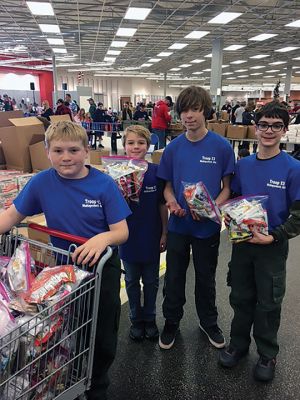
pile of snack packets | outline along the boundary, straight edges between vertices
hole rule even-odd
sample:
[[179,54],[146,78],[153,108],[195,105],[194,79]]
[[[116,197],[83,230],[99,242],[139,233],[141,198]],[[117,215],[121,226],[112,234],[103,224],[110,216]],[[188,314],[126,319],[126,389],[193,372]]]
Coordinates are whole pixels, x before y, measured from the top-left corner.
[[229,238],[230,241],[235,243],[245,241],[249,239],[253,236],[249,226],[256,226],[259,232],[266,235],[268,234],[268,219],[266,210],[264,206],[269,196],[256,196],[251,196],[238,197],[223,203],[220,207],[223,215],[227,214],[231,218],[230,223],[228,228]]
[[209,219],[221,225],[221,214],[214,200],[207,189],[204,183],[200,181],[196,183],[190,183],[182,182],[184,189],[183,193],[190,210],[197,214],[200,217]]
[[134,159],[129,157],[123,156],[109,156],[105,157],[102,157],[102,162],[104,167],[104,171],[108,174],[114,179],[126,201],[130,201],[139,202],[139,195],[141,191],[145,174],[148,168],[148,164],[146,160]]
[[[12,257],[0,256],[0,400],[11,400],[19,397],[23,400],[38,400],[51,399],[64,390],[62,382],[64,382],[69,368],[61,369],[48,380],[36,387],[33,394],[21,395],[27,390],[40,382],[58,368],[67,363],[74,354],[76,337],[70,335],[71,324],[67,315],[71,313],[71,304],[63,307],[70,295],[84,282],[88,281],[94,275],[71,265],[60,265],[53,267],[46,267],[38,273],[33,259],[30,254],[29,244],[25,240],[17,248]],[[52,347],[51,353],[46,350]],[[2,383],[8,379],[7,384]],[[10,379],[13,374],[17,375]]]

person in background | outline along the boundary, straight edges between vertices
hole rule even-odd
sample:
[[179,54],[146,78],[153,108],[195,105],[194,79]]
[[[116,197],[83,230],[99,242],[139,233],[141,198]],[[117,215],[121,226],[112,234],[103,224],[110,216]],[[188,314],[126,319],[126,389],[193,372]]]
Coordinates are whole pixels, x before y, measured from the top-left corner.
[[[126,271],[125,277],[126,289],[129,301],[131,326],[129,335],[134,340],[140,341],[145,337],[150,340],[158,339],[159,334],[156,322],[156,300],[159,282],[160,253],[166,250],[166,241],[168,212],[163,199],[162,187],[157,176],[157,164],[148,163],[148,168],[145,175],[138,203],[130,202],[132,213],[127,220],[129,231],[128,241],[119,247],[119,253]],[[123,143],[127,157],[144,160],[151,141],[149,130],[139,125],[133,125],[126,128],[123,138]],[[142,279],[144,299],[141,306],[141,290],[140,279]],[[147,233],[147,240],[144,239]]]
[[132,112],[130,108],[129,107],[129,103],[127,102],[123,104],[122,115],[122,119],[123,121],[132,120]]
[[70,117],[71,122],[73,118],[72,115],[71,111],[69,107],[69,105],[67,102],[67,106],[63,99],[58,99],[56,105],[57,103],[57,109],[56,107],[55,115],[69,115]]
[[182,91],[179,95],[176,104],[176,110],[181,119],[182,124],[186,127],[186,133],[179,136],[168,144],[163,153],[158,170],[157,176],[166,182],[164,195],[170,214],[168,228],[166,261],[167,265],[164,284],[163,314],[165,319],[165,324],[159,340],[159,346],[163,349],[169,349],[173,346],[180,322],[183,316],[183,309],[185,302],[185,290],[186,274],[189,264],[191,247],[192,251],[195,273],[195,303],[201,329],[207,337],[211,344],[217,348],[225,347],[225,339],[217,323],[218,313],[215,303],[216,297],[216,286],[215,279],[220,239],[220,224],[208,219],[200,218],[194,213],[190,211],[183,194],[184,188],[182,182],[196,183],[202,181],[218,205],[227,200],[230,195],[230,180],[234,170],[235,157],[232,147],[226,139],[215,133],[206,129],[206,119],[212,107],[211,98],[207,91],[201,87],[191,86]]
[[152,132],[156,134],[158,136],[159,140],[158,148],[161,149],[165,147],[166,145],[166,130],[172,118],[170,114],[169,113],[169,104],[170,104],[169,100],[163,99],[165,100],[159,100],[155,105],[153,111],[151,124],[152,128]]
[[234,114],[232,111],[232,116],[234,116],[234,119],[236,124],[243,124],[243,114],[245,111],[246,102],[244,101],[242,101],[239,106],[235,111]]
[[99,142],[98,147],[100,148],[104,148],[104,147],[101,142],[102,142],[104,134],[106,122],[112,118],[108,115],[103,107],[103,103],[99,102],[97,106],[97,108],[94,114],[94,119],[93,121],[98,124],[96,124],[95,129],[96,133],[99,138]]
[[246,148],[241,148],[240,150],[239,148],[237,160],[239,160],[245,157],[250,156],[250,151]]
[[85,121],[85,109],[83,108],[82,107],[74,117],[74,121],[77,123],[80,123]]
[[73,116],[77,114],[77,104],[76,102],[72,100],[71,96],[68,92],[65,96],[65,102],[68,102],[69,104],[69,106]]
[[8,95],[6,94],[3,95],[4,105],[4,111],[13,111],[13,107],[10,100],[9,99]]
[[[228,281],[231,288],[230,303],[234,313],[231,325],[230,340],[229,346],[219,353],[219,363],[224,367],[231,368],[237,366],[242,358],[248,354],[251,338],[251,330],[255,341],[259,358],[254,370],[254,376],[256,380],[267,382],[274,378],[277,355],[279,351],[277,335],[280,326],[281,312],[281,305],[285,294],[286,282],[286,262],[288,255],[288,240],[300,234],[300,162],[295,159],[280,149],[280,140],[288,129],[289,119],[288,111],[276,101],[272,101],[261,108],[255,115],[256,133],[258,140],[258,153],[242,159],[237,164],[231,187],[235,196],[256,195],[267,195],[268,199],[265,206],[268,217],[268,234],[260,233],[255,225],[251,226],[253,236],[249,241],[233,244],[231,259],[229,264]],[[229,217],[225,222],[229,224]]]
[[84,122],[89,123],[91,124],[93,121],[91,117],[91,114],[89,112],[85,113],[85,115]]
[[236,119],[235,114],[236,110],[240,107],[240,101],[236,101],[236,104],[232,107],[231,114],[231,123],[234,124],[236,123]]
[[144,121],[149,120],[149,117],[147,111],[145,110],[145,106],[142,102],[139,107],[135,112],[133,118],[133,120],[140,121]]
[[52,109],[49,104],[49,102],[48,100],[44,100],[42,103],[43,110],[41,114],[41,117],[43,117],[50,121],[50,116],[54,115],[54,113]]
[[24,98],[22,98],[20,103],[19,105],[19,109],[25,113],[28,111],[28,105],[26,103]]
[[216,112],[214,108],[212,106],[211,108],[207,116],[206,122],[215,121],[217,120]]
[[225,100],[225,104],[223,105],[221,109],[222,111],[226,111],[229,115],[231,113],[232,107],[231,102],[229,100]]
[[89,109],[89,113],[90,113],[92,119],[94,119],[95,113],[97,108],[95,103],[93,99],[94,98],[89,98],[88,101],[90,105]]

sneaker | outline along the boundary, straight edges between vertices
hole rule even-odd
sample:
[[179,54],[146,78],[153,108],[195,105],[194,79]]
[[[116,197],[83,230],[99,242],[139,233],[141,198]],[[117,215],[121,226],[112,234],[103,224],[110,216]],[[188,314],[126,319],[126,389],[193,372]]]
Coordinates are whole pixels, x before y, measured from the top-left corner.
[[276,360],[275,358],[271,359],[266,358],[261,356],[258,361],[255,367],[254,372],[254,378],[257,380],[267,382],[273,380],[275,372]]
[[241,351],[237,349],[230,345],[224,349],[221,350],[219,354],[219,360],[218,360],[220,365],[226,368],[230,368],[235,367],[242,358],[248,353],[248,349],[243,351]]
[[159,344],[160,348],[165,350],[170,349],[173,345],[175,341],[175,337],[178,331],[179,325],[178,323],[171,323],[167,321],[166,321],[162,332],[159,338]]
[[225,345],[225,339],[222,332],[220,328],[216,325],[210,327],[204,328],[199,322],[199,326],[200,328],[206,335],[207,336],[210,343],[217,348],[223,348]]
[[104,147],[101,143],[100,145],[99,143],[98,148],[104,148]]
[[145,324],[145,335],[146,339],[155,341],[156,340],[157,340],[159,336],[159,332],[155,321],[146,321]]
[[136,341],[140,341],[144,339],[145,330],[144,327],[144,323],[140,321],[137,321],[133,322],[130,328],[129,335],[131,339]]

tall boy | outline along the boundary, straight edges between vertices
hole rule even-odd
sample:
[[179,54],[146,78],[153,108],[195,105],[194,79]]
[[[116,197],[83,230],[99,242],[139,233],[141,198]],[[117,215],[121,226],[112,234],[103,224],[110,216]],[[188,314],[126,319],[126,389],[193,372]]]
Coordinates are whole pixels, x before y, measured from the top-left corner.
[[[80,264],[89,262],[93,265],[108,245],[118,245],[127,240],[128,234],[126,218],[130,213],[129,209],[114,181],[108,176],[93,168],[84,165],[88,154],[88,140],[85,130],[76,124],[68,121],[63,121],[50,125],[45,134],[45,139],[48,155],[53,167],[41,172],[32,178],[15,200],[13,205],[0,215],[0,233],[4,233],[23,220],[25,216],[32,215],[44,212],[48,227],[84,237],[89,238],[86,243],[78,247],[75,251],[73,257]],[[91,392],[87,395],[89,399],[105,400],[108,381],[107,372],[115,357],[117,338],[117,329],[120,312],[120,300],[119,296],[120,282],[120,262],[115,248],[112,257],[108,260],[103,269],[99,309],[100,317],[98,317]],[[53,238],[51,243],[60,248],[68,249],[70,243],[61,239]],[[93,203],[95,207],[85,207]]]
[[247,354],[251,340],[250,333],[253,325],[253,336],[256,343],[259,359],[254,370],[254,375],[257,380],[268,381],[273,379],[275,370],[276,358],[279,348],[277,341],[277,333],[280,325],[281,307],[285,292],[286,270],[286,261],[288,254],[288,239],[295,237],[300,233],[300,162],[294,159],[279,148],[281,138],[288,128],[289,116],[287,110],[275,101],[261,108],[256,114],[255,119],[259,150],[257,154],[241,159],[237,164],[232,186],[233,192],[238,195],[265,194],[269,196],[266,207],[268,216],[270,234],[262,235],[253,227],[253,238],[246,242],[233,245],[231,260],[229,266],[229,274],[231,290],[230,303],[234,311],[234,315],[231,327],[231,338],[229,346],[220,353],[219,362],[223,367],[233,367],[237,365],[241,358]]
[[164,287],[163,313],[166,320],[165,325],[159,340],[159,344],[162,349],[168,349],[173,346],[180,321],[183,316],[183,307],[185,303],[185,291],[186,273],[190,258],[190,248],[192,248],[195,273],[195,301],[201,329],[215,347],[220,348],[225,345],[224,337],[217,324],[217,309],[215,303],[216,292],[215,281],[220,233],[220,226],[216,223],[207,219],[201,219],[191,214],[183,195],[183,181],[191,183],[202,181],[218,204],[229,198],[230,192],[230,178],[234,168],[234,154],[231,146],[224,138],[206,129],[205,121],[212,107],[212,103],[209,94],[201,87],[190,86],[181,92],[176,103],[176,110],[187,131],[171,142],[164,151],[158,171],[158,177],[166,181],[166,185],[164,193],[167,205],[171,214],[168,227],[167,250],[166,260],[167,264]]

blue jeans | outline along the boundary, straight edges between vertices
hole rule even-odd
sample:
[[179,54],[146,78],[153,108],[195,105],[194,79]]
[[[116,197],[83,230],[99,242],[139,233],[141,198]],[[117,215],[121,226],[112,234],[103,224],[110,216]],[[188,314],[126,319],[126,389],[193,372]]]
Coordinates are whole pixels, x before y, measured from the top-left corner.
[[[156,300],[159,283],[159,262],[153,264],[137,263],[128,263],[123,261],[125,269],[125,279],[127,295],[129,300],[130,312],[130,318],[132,322],[137,321],[151,321],[155,320],[156,314]],[[140,278],[142,278],[144,299],[142,306],[141,302],[141,291]]]
[[165,130],[158,129],[152,128],[152,133],[155,133],[158,137],[159,138],[158,149],[161,149],[166,147],[166,137]]

